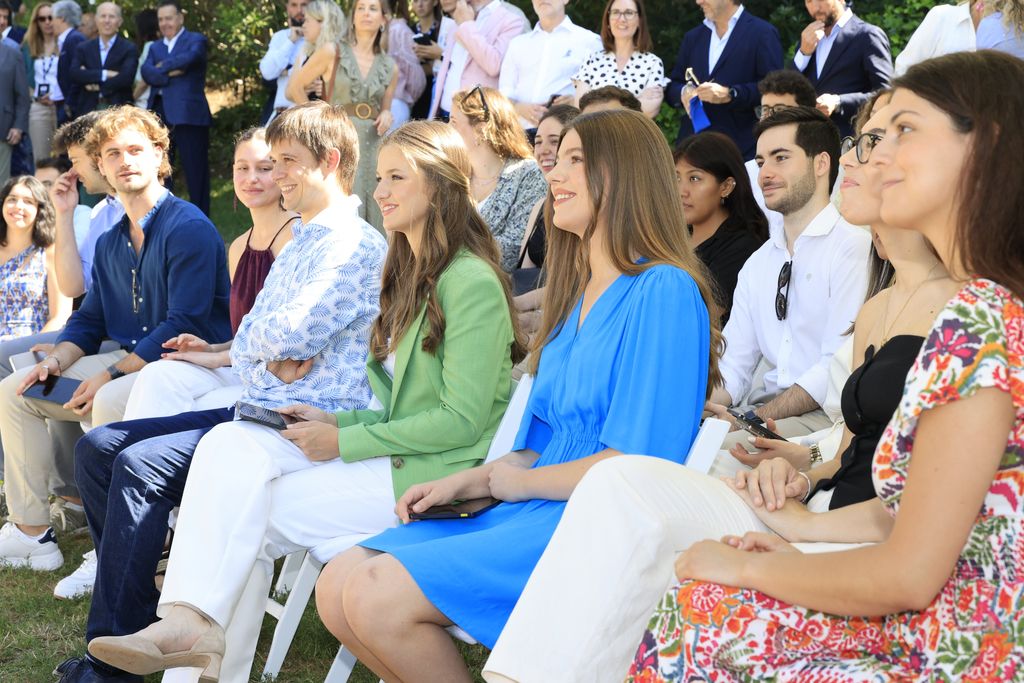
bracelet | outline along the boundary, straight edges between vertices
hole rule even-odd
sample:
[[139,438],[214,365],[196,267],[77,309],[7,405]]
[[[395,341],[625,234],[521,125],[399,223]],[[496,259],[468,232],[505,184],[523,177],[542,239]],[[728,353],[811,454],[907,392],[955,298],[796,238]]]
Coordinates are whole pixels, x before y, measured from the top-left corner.
[[63,369],[59,360],[55,355],[49,354],[44,358],[43,362],[44,362],[50,359],[53,359],[57,365],[58,369],[58,373],[62,373]]
[[818,444],[812,444],[809,448],[810,454],[809,467],[815,467],[823,462],[823,457],[820,448]]
[[801,471],[797,471],[797,474],[802,477],[807,481],[808,487],[807,491],[800,501],[805,504],[810,494],[813,487],[810,479],[808,475]]

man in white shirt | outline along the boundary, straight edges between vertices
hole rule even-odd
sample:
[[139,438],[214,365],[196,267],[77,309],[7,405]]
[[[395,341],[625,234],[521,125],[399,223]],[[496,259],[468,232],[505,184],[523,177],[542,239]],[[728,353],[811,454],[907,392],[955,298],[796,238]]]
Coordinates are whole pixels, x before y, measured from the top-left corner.
[[276,81],[276,89],[273,105],[273,114],[265,121],[264,126],[275,116],[294,104],[285,95],[290,69],[297,63],[301,63],[304,41],[302,27],[305,16],[304,12],[309,0],[287,0],[285,9],[290,26],[273,34],[266,53],[259,63],[260,72],[263,79],[269,81]]
[[[756,125],[757,161],[761,167],[759,180],[768,208],[783,214],[783,230],[773,229],[768,241],[749,258],[739,275],[731,316],[724,330],[726,349],[720,364],[724,382],[712,393],[711,402],[723,406],[741,406],[750,394],[755,373],[762,359],[766,367],[763,392],[755,391],[748,400],[754,408],[747,415],[758,420],[774,419],[777,433],[787,437],[807,434],[831,425],[821,408],[827,394],[829,363],[865,300],[870,233],[844,222],[828,198],[838,173],[840,142],[836,126],[819,110],[806,107],[790,107],[778,111]],[[741,465],[733,457],[720,455],[713,474],[734,473]],[[726,441],[724,453],[736,443],[746,444],[747,433],[735,431]],[[719,406],[709,406],[722,415]]]
[[533,6],[539,21],[531,32],[515,38],[510,44],[501,68],[499,90],[511,100],[520,116],[520,122],[526,130],[534,129],[547,108],[555,104],[572,104],[574,99],[574,87],[571,79],[585,60],[594,52],[603,50],[601,39],[597,34],[575,25],[564,12],[569,0],[533,0]]
[[900,77],[914,64],[942,55],[960,51],[976,51],[976,29],[981,20],[984,9],[983,3],[975,2],[962,2],[956,5],[939,4],[931,9],[895,60],[895,74]]
[[432,102],[428,118],[438,116],[446,121],[451,110],[454,93],[480,85],[486,87],[497,87],[504,57],[513,38],[522,35],[522,20],[508,9],[509,5],[499,0],[458,0],[450,16],[457,26],[446,45],[441,66],[435,81]]

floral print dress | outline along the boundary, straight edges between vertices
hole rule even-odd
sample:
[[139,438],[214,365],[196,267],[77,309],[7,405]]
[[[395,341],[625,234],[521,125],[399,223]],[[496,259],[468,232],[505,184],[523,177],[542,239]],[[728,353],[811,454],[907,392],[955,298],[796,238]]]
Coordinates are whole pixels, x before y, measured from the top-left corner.
[[34,246],[30,246],[22,252],[0,265],[0,341],[31,335],[39,332],[44,326],[49,318],[49,300],[47,294],[46,254],[44,249]]
[[990,386],[1011,394],[1016,416],[1003,459],[949,580],[927,609],[875,618],[838,617],[783,603],[760,592],[686,580],[665,594],[644,636],[628,678],[632,682],[675,681],[795,681],[841,683],[856,681],[1024,681],[1024,304],[1006,288],[981,278],[965,285],[941,312],[908,377],[903,397],[876,451],[872,468],[876,492],[892,516],[897,514],[907,474],[918,420],[923,411],[967,397]]

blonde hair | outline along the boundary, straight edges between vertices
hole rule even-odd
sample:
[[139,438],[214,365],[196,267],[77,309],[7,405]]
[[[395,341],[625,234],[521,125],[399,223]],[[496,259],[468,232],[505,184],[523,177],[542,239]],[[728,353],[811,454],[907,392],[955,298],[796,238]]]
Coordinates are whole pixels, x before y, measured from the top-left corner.
[[525,356],[526,346],[513,303],[509,279],[500,266],[500,253],[488,226],[477,210],[470,193],[471,164],[462,139],[449,125],[436,121],[410,121],[386,136],[379,147],[395,146],[418,174],[422,174],[431,197],[430,210],[426,218],[419,256],[415,257],[404,233],[393,233],[383,271],[380,298],[380,314],[372,325],[370,347],[375,359],[382,362],[401,340],[424,305],[429,329],[421,344],[424,351],[434,354],[444,338],[445,317],[436,295],[437,284],[441,275],[459,251],[464,249],[486,262],[493,270],[505,293],[514,336],[510,351],[512,362],[517,363]]
[[1012,30],[1019,36],[1024,34],[1024,0],[1003,0],[996,4],[995,10],[1002,13],[1002,20],[1005,27]]
[[159,148],[163,153],[157,176],[162,180],[170,176],[172,171],[169,160],[170,143],[168,130],[153,112],[130,105],[121,105],[103,111],[85,138],[84,143],[87,154],[98,162],[102,146],[124,129],[133,128],[143,133],[155,147]]
[[341,186],[346,193],[351,192],[359,156],[359,142],[355,128],[342,107],[316,100],[289,108],[276,117],[266,129],[265,140],[272,146],[285,140],[293,140],[309,150],[318,162],[325,162],[334,148],[339,151],[339,164],[336,172]]
[[[40,9],[45,7],[50,8],[52,14],[52,3],[48,2],[41,2],[33,8],[25,38],[25,42],[28,46],[29,54],[33,59],[44,56],[45,42],[45,37],[39,27],[37,17]],[[57,35],[53,36],[55,51],[57,46]],[[12,10],[11,23],[13,23],[14,18]]]
[[[458,107],[459,111],[466,116],[470,124],[474,126],[481,124],[478,130],[481,139],[489,145],[501,159],[522,159],[531,158],[533,153],[512,103],[497,89],[486,87],[479,87],[472,90],[456,92],[453,98],[453,107]],[[469,98],[470,93],[475,94]]]
[[[590,275],[587,253],[598,215],[607,216],[605,246],[617,271],[634,276],[655,265],[668,264],[686,271],[696,282],[709,314],[710,346],[707,392],[722,381],[717,362],[724,347],[720,328],[721,310],[715,299],[707,270],[691,248],[676,183],[671,151],[658,127],[643,114],[627,110],[613,110],[583,115],[566,124],[561,136],[574,129],[581,139],[588,188],[593,206],[593,217],[582,238],[560,229],[549,231],[545,267],[548,271],[540,329],[535,337],[530,362],[531,372],[536,373],[544,345],[557,334],[582,294]],[[549,190],[545,208],[545,223],[553,226],[552,194]],[[648,259],[640,264],[635,261],[640,257]]]
[[321,23],[321,30],[315,42],[311,44],[307,42],[304,47],[306,54],[310,55],[318,49],[326,45],[334,45],[336,49],[341,42],[346,39],[348,32],[348,23],[344,14],[338,5],[330,0],[314,0],[307,5],[305,12],[305,16],[310,16]]

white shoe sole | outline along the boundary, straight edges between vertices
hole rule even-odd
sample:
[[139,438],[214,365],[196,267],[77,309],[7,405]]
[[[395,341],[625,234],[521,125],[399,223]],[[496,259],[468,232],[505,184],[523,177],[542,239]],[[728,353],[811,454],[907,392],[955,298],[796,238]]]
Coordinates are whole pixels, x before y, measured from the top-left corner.
[[57,588],[54,589],[53,594],[55,598],[63,600],[75,600],[90,596],[93,591],[93,587],[90,586],[87,590],[80,590],[72,594],[67,594],[59,593]]
[[15,568],[23,568],[27,567],[36,571],[53,571],[60,568],[64,563],[64,559],[61,553],[57,552],[34,556],[27,558],[0,558],[0,566]]

